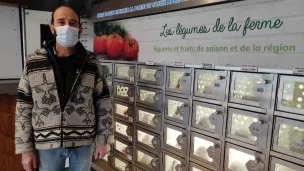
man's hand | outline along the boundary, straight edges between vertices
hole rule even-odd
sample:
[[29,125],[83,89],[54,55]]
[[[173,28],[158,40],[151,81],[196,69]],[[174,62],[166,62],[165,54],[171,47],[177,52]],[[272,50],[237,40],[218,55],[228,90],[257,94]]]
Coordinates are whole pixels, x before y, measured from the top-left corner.
[[109,153],[111,149],[110,145],[106,144],[97,144],[96,147],[95,156],[95,160],[98,159],[103,159],[105,155]]
[[35,171],[35,170],[37,167],[37,157],[35,152],[25,152],[27,153],[23,153],[22,156],[22,164],[25,171]]

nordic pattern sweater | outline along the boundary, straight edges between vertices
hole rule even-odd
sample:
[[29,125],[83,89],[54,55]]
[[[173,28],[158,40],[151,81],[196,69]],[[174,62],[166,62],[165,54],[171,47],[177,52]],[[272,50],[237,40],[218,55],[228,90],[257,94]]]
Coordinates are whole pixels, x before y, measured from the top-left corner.
[[78,46],[83,49],[83,53],[77,53],[85,58],[81,68],[76,71],[76,78],[71,90],[71,94],[67,103],[63,109],[60,105],[60,100],[56,84],[54,65],[52,65],[52,59],[49,54],[47,48],[38,49],[35,53],[27,57],[24,72],[20,81],[18,91],[18,95],[16,109],[15,134],[16,154],[32,151],[36,149],[50,149],[62,147],[75,147],[93,144],[95,141],[99,144],[111,144],[114,142],[113,129],[113,121],[112,108],[109,89],[100,64],[98,60],[94,54],[85,50],[79,42]]

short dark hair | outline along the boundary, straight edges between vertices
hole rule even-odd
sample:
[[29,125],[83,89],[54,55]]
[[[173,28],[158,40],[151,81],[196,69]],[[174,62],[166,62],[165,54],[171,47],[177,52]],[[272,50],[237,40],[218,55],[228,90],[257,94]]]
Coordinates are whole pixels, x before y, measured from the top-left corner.
[[51,22],[52,26],[54,23],[54,14],[59,8],[64,7],[70,8],[72,10],[77,14],[79,21],[79,26],[81,27],[80,15],[70,6],[66,5],[61,5],[57,7],[57,9],[56,7],[52,13]]

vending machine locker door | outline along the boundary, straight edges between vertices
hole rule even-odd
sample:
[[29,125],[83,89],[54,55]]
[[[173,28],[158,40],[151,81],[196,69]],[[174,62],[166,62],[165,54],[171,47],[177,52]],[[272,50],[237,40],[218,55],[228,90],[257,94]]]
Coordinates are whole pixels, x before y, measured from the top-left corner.
[[115,153],[116,153],[121,156],[125,158],[131,162],[133,158],[133,149],[132,144],[122,140],[123,139],[117,138],[119,137],[114,137],[114,149]]
[[304,115],[304,77],[296,76],[280,76],[280,84],[278,92],[278,97],[277,110],[288,112],[290,112]]
[[166,151],[163,151],[163,167],[166,169],[163,171],[187,171],[187,167],[186,160],[179,157]]
[[135,111],[134,106],[133,104],[129,104],[117,101],[114,101],[114,107],[113,105],[114,111],[114,115],[125,120],[125,121],[132,122],[133,122],[134,115]]
[[138,69],[137,76],[138,82],[143,83],[154,84],[152,85],[162,86],[164,81],[164,67],[162,66],[154,66],[138,65]]
[[129,102],[133,103],[135,99],[135,90],[133,85],[127,84],[116,82],[114,82],[114,97],[120,100],[128,101]]
[[218,135],[222,135],[223,125],[224,116],[225,112],[224,107],[216,105],[209,104],[195,101],[193,103],[193,108],[192,127],[193,127],[207,131]]
[[117,119],[114,120],[115,132],[115,136],[120,136],[122,138],[132,142],[133,140],[133,128],[131,124],[129,124]]
[[165,115],[165,119],[171,120],[182,124],[185,126],[189,125],[188,124],[190,112],[190,106],[189,99],[184,99],[170,96],[166,96],[166,102],[165,100],[166,108]]
[[134,82],[135,74],[135,68],[136,68],[134,64],[118,64],[116,63],[114,64],[115,68],[115,73],[114,78],[117,79],[126,80],[132,82]]
[[265,160],[266,156],[263,154],[237,146],[228,143],[227,145],[226,143],[225,162],[225,171],[266,171],[265,167],[265,163],[263,163]]
[[191,79],[192,81],[191,69],[189,68],[176,68],[168,67],[167,70],[167,77],[166,90],[170,92],[173,92],[188,95],[191,93]]
[[289,119],[281,118],[277,117],[275,123],[275,128],[273,134],[274,138],[273,143],[273,150],[285,154],[304,160],[304,121],[297,121]]
[[255,145],[261,148],[265,148],[266,146],[267,139],[269,126],[268,121],[269,123],[269,116],[262,114],[234,109],[229,108],[231,109],[228,109],[228,124],[227,137],[239,140],[250,144]]
[[297,165],[290,162],[285,161],[274,157],[271,157],[271,167],[270,171],[303,171],[304,169],[304,167],[302,166]]
[[149,129],[152,129],[152,131],[157,131],[157,132],[161,131],[162,121],[161,113],[149,110],[144,108],[138,107],[136,109],[136,122],[142,125],[149,127]]
[[184,156],[187,154],[188,136],[188,131],[185,130],[181,128],[176,127],[171,125],[165,124],[164,127],[164,145],[169,148],[180,153],[180,154]]
[[196,164],[191,162],[190,165],[190,171],[212,171]]
[[221,142],[218,140],[196,133],[192,132],[191,135],[191,150],[190,157],[194,158],[202,162],[215,167],[215,168],[219,169],[221,160]]
[[195,72],[195,82],[194,95],[197,96],[205,98],[217,100],[222,101],[224,101],[226,93],[224,92],[226,91],[227,77],[228,72],[226,71],[218,71],[206,70],[202,70],[196,69]]
[[160,135],[153,133],[144,129],[142,129],[138,127],[136,127],[136,138],[135,142],[140,145],[142,146],[151,152],[157,155],[159,155],[161,152],[161,139]]
[[114,169],[120,171],[132,171],[132,164],[121,158],[115,155],[112,157],[112,161],[111,164]]
[[143,87],[138,86],[137,89],[137,93],[136,91],[137,97],[136,101],[139,103],[149,106],[153,109],[159,111],[163,110],[162,109],[163,100],[163,95],[162,90],[155,89]]
[[145,167],[146,168],[156,171],[160,170],[160,161],[159,157],[155,155],[150,153],[150,152],[144,150],[137,147],[135,149],[135,162]]
[[113,71],[112,63],[101,62],[102,70],[104,75],[105,75],[107,79],[112,79],[112,75]]
[[274,75],[272,74],[265,74],[249,73],[245,73],[233,72],[232,74],[232,78],[230,96],[230,102],[235,103],[243,104],[247,105],[252,106],[268,109],[270,108],[272,94],[273,92],[273,87],[276,83],[274,81]]

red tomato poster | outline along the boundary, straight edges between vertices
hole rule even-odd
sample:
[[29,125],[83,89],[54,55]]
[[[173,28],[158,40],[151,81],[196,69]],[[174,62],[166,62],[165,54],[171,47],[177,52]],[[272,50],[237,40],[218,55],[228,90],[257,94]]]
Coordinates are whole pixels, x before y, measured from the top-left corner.
[[136,39],[130,36],[121,26],[108,23],[109,22],[99,22],[94,24],[94,30],[95,34],[94,39],[94,52],[98,55],[103,59],[112,60],[138,61],[139,45]]

